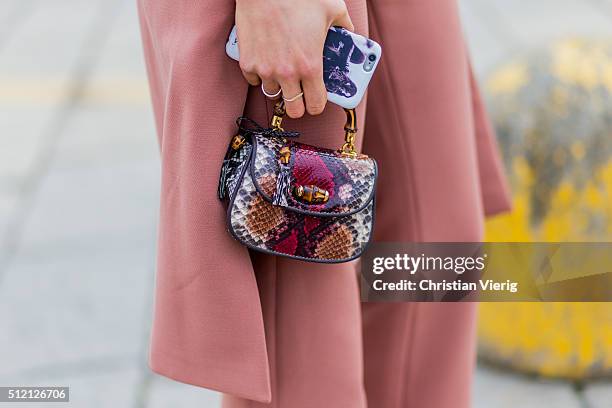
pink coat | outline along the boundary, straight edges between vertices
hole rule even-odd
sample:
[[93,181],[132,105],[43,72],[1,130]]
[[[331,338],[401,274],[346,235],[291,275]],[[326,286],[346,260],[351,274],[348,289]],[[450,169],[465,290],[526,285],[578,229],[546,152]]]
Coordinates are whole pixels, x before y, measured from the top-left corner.
[[[152,370],[177,380],[259,401],[270,401],[270,372],[258,288],[248,250],[232,239],[226,230],[224,205],[215,197],[219,170],[229,140],[236,131],[234,120],[243,113],[249,87],[242,77],[237,64],[225,55],[224,46],[234,18],[234,1],[139,0],[142,32],[162,161],[162,178],[156,291],[150,360]],[[412,240],[480,240],[483,216],[507,209],[509,200],[494,142],[470,69],[454,2],[372,0],[370,35],[381,42],[385,53],[369,90],[364,151],[378,159],[380,170],[376,240]],[[326,119],[335,125],[332,132],[313,135],[303,142],[338,147],[344,112],[330,105],[321,117],[288,122],[286,128],[308,130],[311,123]],[[368,34],[365,1],[346,1],[357,32]],[[262,98],[255,116],[266,118],[266,106]],[[249,105],[262,96],[254,89],[249,95]],[[363,103],[359,110],[361,129],[366,112]]]

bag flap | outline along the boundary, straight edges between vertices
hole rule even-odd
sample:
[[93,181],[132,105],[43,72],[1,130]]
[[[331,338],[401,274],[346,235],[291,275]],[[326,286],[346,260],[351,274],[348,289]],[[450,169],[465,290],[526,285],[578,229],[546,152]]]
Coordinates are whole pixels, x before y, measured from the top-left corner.
[[[363,155],[354,158],[340,155],[337,151],[315,147],[279,138],[253,135],[253,154],[250,171],[258,192],[268,201],[277,202],[280,197],[283,207],[303,214],[321,216],[345,216],[363,210],[373,198],[377,173],[376,163],[373,159]],[[290,156],[287,164],[282,164],[279,159],[288,150],[282,148],[289,148]],[[282,190],[277,193],[277,185],[285,186]],[[279,182],[281,178],[285,178],[284,182]]]

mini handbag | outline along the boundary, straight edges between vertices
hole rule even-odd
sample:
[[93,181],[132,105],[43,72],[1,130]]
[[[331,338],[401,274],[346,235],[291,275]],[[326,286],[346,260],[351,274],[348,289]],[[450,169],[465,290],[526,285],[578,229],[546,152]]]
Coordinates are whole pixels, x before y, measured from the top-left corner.
[[338,263],[353,260],[362,254],[371,239],[374,219],[377,166],[373,158],[355,152],[356,116],[354,109],[346,109],[345,142],[339,150],[326,149],[296,142],[290,139],[300,136],[298,132],[283,131],[281,125],[286,105],[281,101],[275,105],[271,128],[263,128],[245,116],[237,119],[239,133],[232,138],[222,165],[218,191],[219,198],[228,201],[227,214],[228,230],[236,240],[251,249],[271,254],[315,262]]

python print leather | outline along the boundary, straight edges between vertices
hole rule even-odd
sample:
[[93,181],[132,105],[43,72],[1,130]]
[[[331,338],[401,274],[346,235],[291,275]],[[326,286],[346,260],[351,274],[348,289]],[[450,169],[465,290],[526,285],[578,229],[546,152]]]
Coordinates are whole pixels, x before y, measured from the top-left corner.
[[[245,135],[246,141],[238,150],[229,149],[225,161],[219,188],[220,198],[229,197],[228,216],[228,229],[237,240],[250,248],[268,253],[317,262],[345,262],[360,256],[369,242],[373,229],[375,184],[377,173],[375,161],[367,156],[346,157],[332,150],[319,148],[276,137],[254,133]],[[328,193],[328,201],[311,203],[299,199],[295,193],[297,186],[314,186]],[[281,170],[280,156],[282,148],[289,148],[290,158],[287,164],[289,186],[283,191],[277,191]],[[274,197],[283,194],[283,205],[272,205]]]

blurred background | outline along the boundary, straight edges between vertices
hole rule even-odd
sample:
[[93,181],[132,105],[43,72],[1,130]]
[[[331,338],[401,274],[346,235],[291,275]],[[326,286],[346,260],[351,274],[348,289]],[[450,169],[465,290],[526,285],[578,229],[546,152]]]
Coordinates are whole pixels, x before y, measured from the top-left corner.
[[[134,0],[0,0],[0,386],[63,385],[71,387],[71,403],[52,406],[156,408],[161,407],[218,407],[217,393],[166,380],[149,372],[146,362],[153,290],[159,163],[140,42]],[[473,61],[494,118],[515,198],[515,212],[489,221],[486,233],[490,240],[612,241],[612,145],[610,93],[612,89],[612,0],[540,0],[527,3],[514,0],[459,0]],[[475,407],[612,408],[612,308],[607,304],[483,304],[481,310],[479,334],[480,359],[474,386]]]

